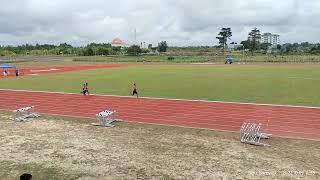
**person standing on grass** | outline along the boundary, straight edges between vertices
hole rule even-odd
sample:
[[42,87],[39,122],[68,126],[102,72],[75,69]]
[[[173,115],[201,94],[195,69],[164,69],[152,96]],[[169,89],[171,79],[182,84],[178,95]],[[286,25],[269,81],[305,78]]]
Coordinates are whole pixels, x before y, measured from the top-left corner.
[[15,72],[17,78],[19,75],[19,69],[16,69]]
[[138,93],[136,83],[134,83],[133,86],[132,96],[136,95],[138,99]]
[[89,90],[88,83],[85,83],[83,87],[83,92],[82,90],[83,95],[89,95]]

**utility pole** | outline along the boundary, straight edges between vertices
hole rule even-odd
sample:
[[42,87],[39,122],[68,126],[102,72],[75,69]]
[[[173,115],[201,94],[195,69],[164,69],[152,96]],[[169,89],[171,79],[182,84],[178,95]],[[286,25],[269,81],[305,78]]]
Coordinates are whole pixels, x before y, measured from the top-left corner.
[[136,46],[137,42],[137,34],[136,36],[137,32],[136,34],[136,29],[134,29],[134,43]]

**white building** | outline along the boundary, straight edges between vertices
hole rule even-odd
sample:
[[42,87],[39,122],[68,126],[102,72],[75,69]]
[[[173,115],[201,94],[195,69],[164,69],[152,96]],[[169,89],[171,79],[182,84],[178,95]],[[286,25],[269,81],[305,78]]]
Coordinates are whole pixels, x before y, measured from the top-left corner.
[[261,43],[267,43],[271,44],[272,47],[275,47],[280,44],[280,35],[268,33],[264,33],[261,37]]

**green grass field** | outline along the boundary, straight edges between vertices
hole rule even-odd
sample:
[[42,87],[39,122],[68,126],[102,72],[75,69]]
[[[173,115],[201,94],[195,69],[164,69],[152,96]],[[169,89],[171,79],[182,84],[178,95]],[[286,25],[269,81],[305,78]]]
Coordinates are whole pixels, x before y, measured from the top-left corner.
[[81,86],[84,82],[88,82],[92,93],[118,95],[130,95],[133,81],[137,83],[141,96],[190,99],[196,99],[226,101],[246,102],[280,104],[316,106],[320,106],[320,67],[297,67],[253,66],[177,66],[160,65],[156,66],[132,66],[127,68],[105,69],[71,72],[60,74],[4,79],[0,79],[0,88],[5,89],[22,89],[35,90],[58,91],[80,93]]

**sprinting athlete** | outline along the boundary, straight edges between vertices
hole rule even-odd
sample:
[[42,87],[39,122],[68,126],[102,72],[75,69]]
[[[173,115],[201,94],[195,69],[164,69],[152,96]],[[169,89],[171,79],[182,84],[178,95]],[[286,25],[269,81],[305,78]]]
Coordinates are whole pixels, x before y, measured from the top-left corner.
[[89,95],[89,90],[88,83],[85,83],[82,90],[83,95]]
[[138,99],[138,93],[136,83],[134,83],[133,86],[132,96],[136,95]]

